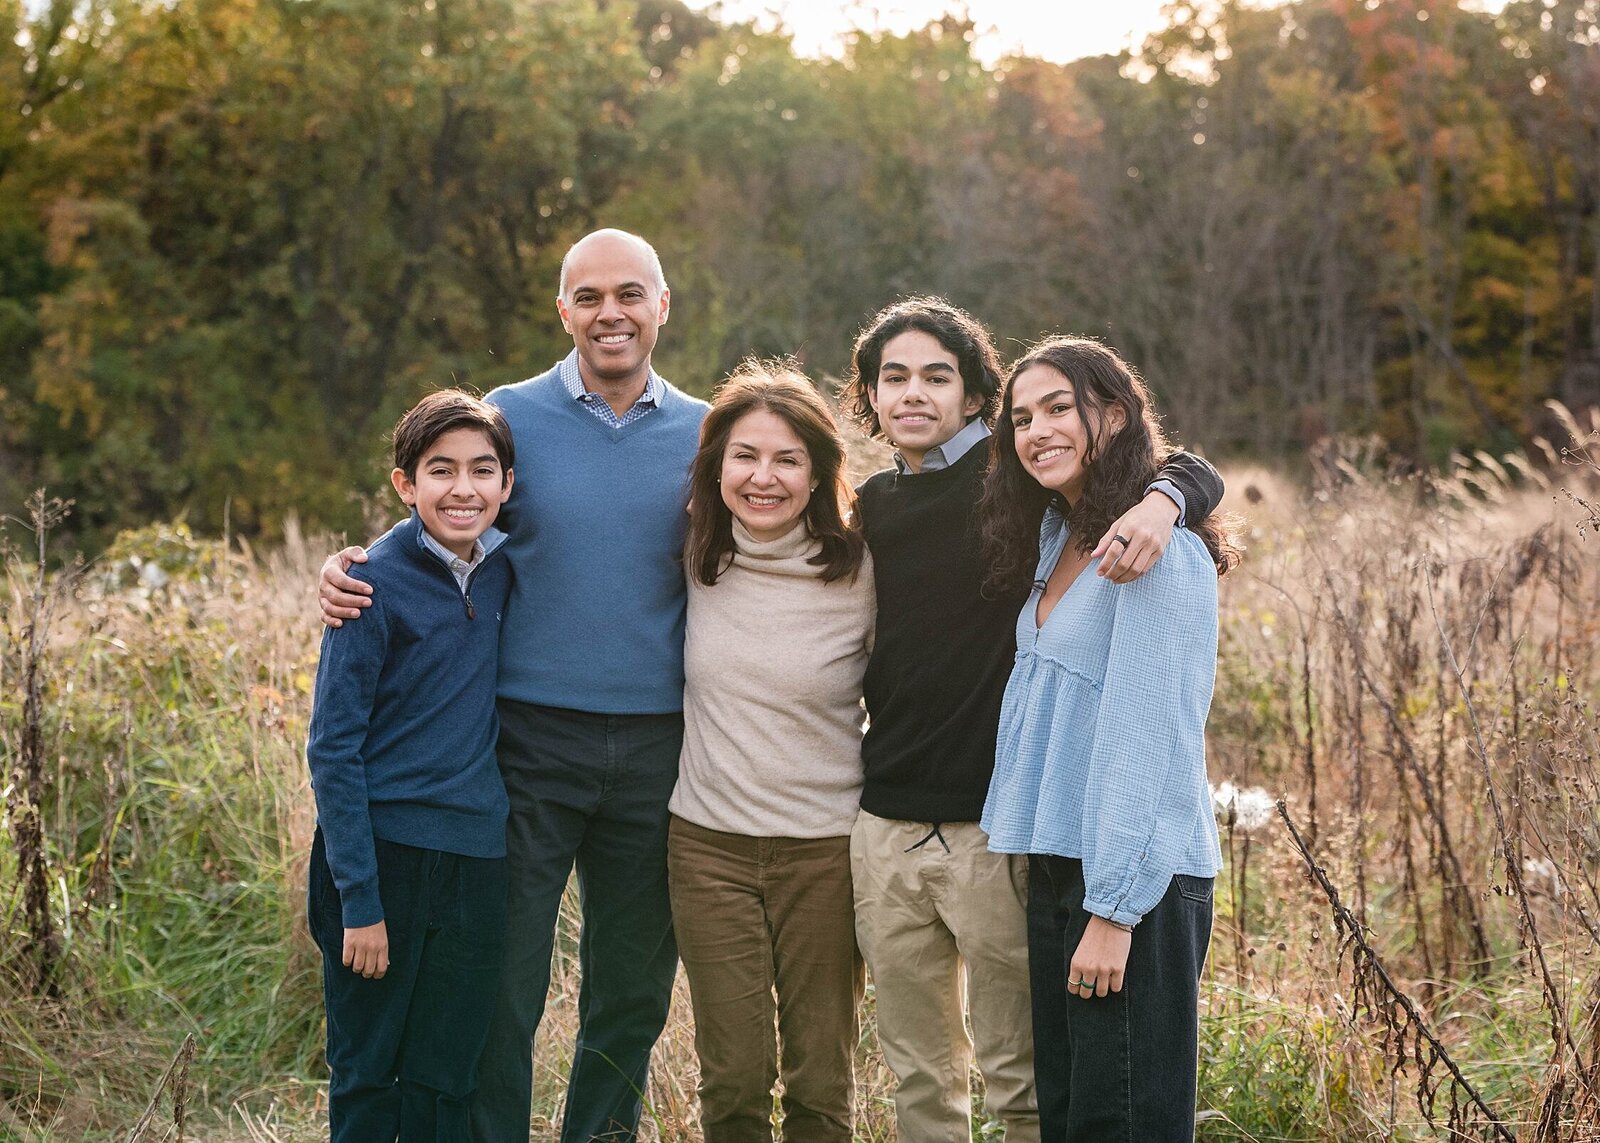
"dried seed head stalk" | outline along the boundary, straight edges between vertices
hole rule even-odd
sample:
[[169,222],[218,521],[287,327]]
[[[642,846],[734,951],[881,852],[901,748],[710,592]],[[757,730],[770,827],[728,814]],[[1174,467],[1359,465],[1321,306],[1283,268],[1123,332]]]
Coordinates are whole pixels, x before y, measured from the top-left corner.
[[52,580],[47,567],[49,537],[70,512],[72,502],[48,497],[41,489],[28,499],[26,520],[12,520],[33,532],[38,552],[30,582],[12,587],[7,607],[0,607],[0,631],[9,650],[0,661],[0,680],[15,676],[15,688],[22,696],[20,717],[14,727],[4,727],[8,738],[4,749],[14,760],[6,785],[5,815],[15,856],[27,934],[23,957],[33,965],[35,994],[56,1000],[60,993],[57,971],[62,957],[62,939],[52,915],[48,848],[44,831],[43,807],[47,782],[46,690],[50,668],[49,640],[58,605],[75,592],[82,570],[81,562],[71,564]]
[[[1314,859],[1282,800],[1276,808],[1309,872],[1329,901],[1339,939],[1340,960],[1349,952],[1352,975],[1352,1017],[1364,1010],[1380,1025],[1380,1046],[1395,1078],[1413,1068],[1418,1106],[1430,1126],[1438,1127],[1437,1106],[1441,1091],[1449,1097],[1444,1126],[1453,1138],[1477,1129],[1504,1143],[1515,1143],[1515,1136],[1471,1084],[1409,997],[1395,984],[1360,923],[1344,904],[1325,871]],[[1437,1074],[1441,1065],[1448,1075]]]

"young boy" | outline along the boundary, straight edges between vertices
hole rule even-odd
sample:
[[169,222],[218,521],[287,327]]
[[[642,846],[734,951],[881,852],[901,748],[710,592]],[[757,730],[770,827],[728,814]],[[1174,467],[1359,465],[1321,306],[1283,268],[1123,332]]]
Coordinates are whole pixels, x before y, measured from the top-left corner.
[[498,410],[456,389],[431,393],[401,418],[394,432],[393,486],[414,514],[371,546],[369,561],[352,571],[378,588],[364,622],[324,631],[307,750],[318,814],[309,875],[309,923],[324,958],[330,1129],[334,1143],[467,1139],[469,1101],[499,979],[506,914],[505,828],[509,802],[495,760],[499,621],[512,585],[503,534],[491,526],[512,488],[514,451],[509,427]]

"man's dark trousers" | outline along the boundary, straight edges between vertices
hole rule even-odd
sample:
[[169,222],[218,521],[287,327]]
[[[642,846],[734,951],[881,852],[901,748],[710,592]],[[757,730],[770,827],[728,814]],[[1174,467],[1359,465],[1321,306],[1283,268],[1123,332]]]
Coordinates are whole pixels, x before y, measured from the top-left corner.
[[468,1108],[502,954],[506,897],[506,862],[500,858],[477,858],[374,840],[381,896],[391,964],[383,978],[364,978],[341,963],[344,935],[340,897],[327,862],[321,829],[315,835],[309,874],[308,917],[311,933],[322,951],[328,1037],[330,1138],[335,1143],[464,1143],[468,1136]]
[[473,1136],[477,1143],[527,1143],[532,1095],[532,1045],[548,991],[554,935],[563,892],[575,863],[582,908],[579,1024],[561,1134],[562,1143],[635,1140],[652,1048],[665,1025],[677,962],[666,875],[668,803],[676,779],[683,732],[682,714],[604,715],[501,700],[498,755],[510,802],[508,826],[509,916],[502,974],[473,1107]]

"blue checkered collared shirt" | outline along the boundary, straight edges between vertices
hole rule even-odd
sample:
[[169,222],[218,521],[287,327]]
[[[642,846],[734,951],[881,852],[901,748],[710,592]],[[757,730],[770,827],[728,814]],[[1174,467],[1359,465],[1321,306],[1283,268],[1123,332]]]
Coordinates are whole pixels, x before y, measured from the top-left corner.
[[481,538],[474,540],[472,560],[468,561],[463,560],[448,549],[429,532],[425,526],[419,529],[422,545],[444,563],[451,572],[461,590],[465,592],[467,581],[471,574],[482,562],[486,554],[485,546]]
[[620,428],[632,423],[658,407],[665,382],[653,369],[649,369],[645,389],[639,399],[625,412],[619,416],[602,396],[586,389],[579,368],[577,352],[575,348],[558,366],[558,376],[570,396],[611,427]]

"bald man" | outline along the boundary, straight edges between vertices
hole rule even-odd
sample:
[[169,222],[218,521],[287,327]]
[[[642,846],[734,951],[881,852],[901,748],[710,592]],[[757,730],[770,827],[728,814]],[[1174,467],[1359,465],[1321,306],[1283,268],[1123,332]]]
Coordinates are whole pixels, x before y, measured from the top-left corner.
[[[684,577],[680,560],[686,523],[687,475],[707,406],[665,382],[651,367],[652,350],[669,313],[670,295],[657,254],[643,238],[605,229],[579,240],[563,258],[557,308],[575,348],[546,373],[489,393],[511,425],[518,461],[516,486],[500,517],[516,579],[501,630],[498,758],[511,803],[506,842],[511,890],[505,960],[495,1018],[482,1057],[472,1116],[474,1139],[482,1143],[526,1143],[529,1134],[533,1038],[544,1009],[558,909],[570,872],[577,867],[581,903],[579,1024],[561,1134],[563,1143],[636,1139],[651,1050],[665,1023],[676,964],[666,877],[667,805],[676,779],[682,735]],[[364,552],[349,548],[324,565],[322,588],[324,619],[331,624],[358,617],[371,588],[344,573]]]

